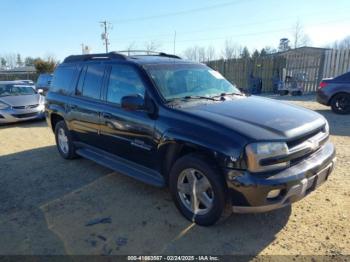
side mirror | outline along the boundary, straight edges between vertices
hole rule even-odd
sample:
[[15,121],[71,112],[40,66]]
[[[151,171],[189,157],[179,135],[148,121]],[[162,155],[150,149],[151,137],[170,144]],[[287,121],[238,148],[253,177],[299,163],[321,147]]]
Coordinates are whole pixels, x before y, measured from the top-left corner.
[[124,109],[133,111],[146,109],[145,108],[145,101],[143,97],[137,94],[133,95],[130,95],[122,97],[121,102],[121,107]]
[[43,94],[44,92],[44,90],[42,89],[37,89],[37,93],[39,94]]

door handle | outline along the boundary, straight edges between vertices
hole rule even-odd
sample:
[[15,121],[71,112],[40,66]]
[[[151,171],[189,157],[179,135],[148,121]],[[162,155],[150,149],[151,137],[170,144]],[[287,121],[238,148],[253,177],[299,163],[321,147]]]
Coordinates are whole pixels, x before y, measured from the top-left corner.
[[112,114],[108,113],[102,113],[103,118],[107,119],[111,119],[112,118]]
[[70,105],[70,108],[73,109],[77,109],[77,105]]

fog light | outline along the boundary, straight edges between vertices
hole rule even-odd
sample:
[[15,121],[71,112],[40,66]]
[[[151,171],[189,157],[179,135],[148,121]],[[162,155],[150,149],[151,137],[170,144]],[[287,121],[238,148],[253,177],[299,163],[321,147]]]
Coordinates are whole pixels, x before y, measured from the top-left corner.
[[228,175],[228,179],[232,181],[235,180],[236,177],[238,176],[242,176],[243,174],[243,173],[237,170],[233,170],[229,171]]
[[276,189],[272,190],[268,193],[267,198],[268,199],[273,199],[279,196],[281,192],[281,190],[279,189]]

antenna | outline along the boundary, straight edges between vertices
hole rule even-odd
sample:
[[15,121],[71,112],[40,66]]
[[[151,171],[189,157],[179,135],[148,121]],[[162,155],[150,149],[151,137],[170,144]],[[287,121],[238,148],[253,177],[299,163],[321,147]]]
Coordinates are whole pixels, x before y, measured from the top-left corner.
[[174,39],[173,50],[173,54],[176,55],[176,38],[177,34],[175,29],[174,34]]

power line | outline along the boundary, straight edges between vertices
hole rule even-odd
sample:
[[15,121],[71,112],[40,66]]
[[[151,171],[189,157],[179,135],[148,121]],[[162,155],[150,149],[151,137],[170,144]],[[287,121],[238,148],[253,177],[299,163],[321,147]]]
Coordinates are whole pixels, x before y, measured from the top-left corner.
[[[120,23],[131,22],[148,20],[162,18],[166,17],[184,15],[188,14],[192,14],[196,12],[200,12],[205,11],[210,9],[210,10],[224,7],[241,3],[246,3],[248,0],[243,1],[244,0],[234,0],[236,1],[231,1],[213,5],[202,7],[200,8],[196,8],[185,10],[175,12],[171,12],[163,14],[156,15],[150,16],[137,17],[128,19],[125,19],[115,20],[115,22]],[[251,0],[249,0],[249,1],[253,1]]]
[[[188,42],[205,41],[212,40],[225,39],[234,37],[251,36],[265,34],[276,33],[281,32],[285,32],[294,28],[292,27],[286,27],[288,28],[283,28],[271,30],[254,32],[248,33],[237,34],[214,37],[190,39],[176,40],[177,43]],[[343,18],[345,19],[340,19],[328,21],[324,21],[321,23],[313,24],[308,25],[310,26],[319,25],[333,23],[343,21],[348,21],[349,18]],[[170,41],[163,41],[163,43],[171,43],[172,41],[168,40]],[[181,34],[176,34],[179,35]]]
[[[282,21],[290,19],[296,19],[299,17],[295,16],[288,16],[290,17],[285,17],[277,18],[266,20],[250,23],[244,23],[234,24],[236,25],[213,27],[204,29],[194,30],[188,31],[178,32],[179,35],[184,35],[196,33],[207,32],[216,30],[234,28],[246,26],[251,26],[270,23],[273,22]],[[168,38],[172,36],[172,34],[170,33],[165,33],[163,34],[152,35],[140,36],[129,36],[123,37],[123,40],[136,40],[141,39],[158,38]],[[304,13],[309,17],[311,17],[325,12],[323,11],[318,11],[320,12]]]
[[[234,37],[251,36],[264,34],[273,33],[284,32],[288,30],[292,30],[295,28],[293,27],[289,27],[287,28],[283,28],[275,30],[263,31],[249,33],[237,34],[226,36],[216,37],[210,38],[194,39],[196,40],[191,39],[187,39],[178,41],[176,42],[183,42],[202,41],[210,40],[225,39]],[[328,24],[347,20],[348,22],[349,18],[343,18],[345,19],[341,19],[326,21],[321,22],[323,23],[312,24],[308,26],[321,25]]]

